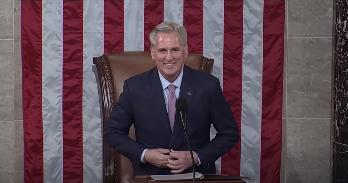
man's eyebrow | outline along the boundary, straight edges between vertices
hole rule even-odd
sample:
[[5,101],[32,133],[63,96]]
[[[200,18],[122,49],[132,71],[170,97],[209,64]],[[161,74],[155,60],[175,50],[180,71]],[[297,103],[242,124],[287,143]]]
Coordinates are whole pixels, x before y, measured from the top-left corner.
[[171,48],[159,48],[157,49],[163,51],[166,50],[180,50],[180,47],[173,47]]
[[159,51],[166,51],[168,49],[164,48],[158,48]]

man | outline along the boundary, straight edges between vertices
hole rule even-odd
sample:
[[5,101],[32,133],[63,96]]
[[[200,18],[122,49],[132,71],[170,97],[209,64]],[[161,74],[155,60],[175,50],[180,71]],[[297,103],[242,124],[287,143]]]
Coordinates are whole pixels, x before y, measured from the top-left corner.
[[[126,80],[124,84],[123,92],[113,110],[109,121],[106,127],[106,138],[113,147],[132,161],[135,175],[180,173],[192,171],[192,162],[179,115],[172,106],[176,99],[184,99],[187,104],[187,131],[193,152],[196,171],[203,173],[216,173],[214,162],[234,145],[238,138],[236,125],[229,106],[223,96],[218,79],[210,75],[189,68],[184,65],[188,52],[186,31],[184,27],[172,22],[163,22],[155,27],[150,34],[151,48],[151,55],[156,64],[155,68]],[[129,128],[133,123],[135,128],[136,142],[128,137]],[[210,129],[212,123],[217,132],[214,139],[210,141]]]

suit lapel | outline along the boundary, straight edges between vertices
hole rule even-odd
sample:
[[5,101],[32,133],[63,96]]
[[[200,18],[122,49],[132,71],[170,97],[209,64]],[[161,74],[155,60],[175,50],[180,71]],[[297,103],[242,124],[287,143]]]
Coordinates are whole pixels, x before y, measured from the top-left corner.
[[[187,111],[185,112],[189,111],[190,105],[191,103],[192,105],[192,101],[194,94],[194,88],[192,87],[191,74],[191,70],[185,66],[184,69],[182,81],[181,85],[180,90],[179,98],[186,100],[187,106]],[[171,144],[178,147],[179,146],[181,146],[179,144],[175,145],[173,144],[185,142],[184,137],[184,133],[182,124],[181,119],[178,112],[176,114],[176,120],[173,129],[173,134],[171,140]]]
[[[190,75],[192,74],[190,69],[185,66],[181,85],[180,91],[179,98],[181,98],[185,99],[187,104],[190,104],[191,102],[194,91],[194,88],[192,86],[191,76]],[[189,108],[189,105],[188,106]]]
[[[162,85],[158,74],[159,74],[157,69],[155,68],[152,73],[152,100],[154,104],[154,106],[152,106],[154,111],[158,111],[158,119],[160,123],[166,123],[166,130],[171,134],[172,132],[170,126],[169,120],[166,108],[165,102]],[[165,129],[161,129],[159,130],[163,130]]]

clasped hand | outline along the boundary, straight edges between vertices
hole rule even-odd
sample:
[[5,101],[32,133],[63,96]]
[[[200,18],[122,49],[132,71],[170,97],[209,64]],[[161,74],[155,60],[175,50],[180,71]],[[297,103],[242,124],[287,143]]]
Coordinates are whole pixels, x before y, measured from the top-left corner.
[[[153,165],[157,167],[163,168],[167,167],[171,169],[171,173],[180,173],[192,166],[192,161],[191,156],[189,151],[179,151],[157,148],[159,149],[151,149],[147,150],[144,157],[144,161]],[[195,163],[198,161],[196,157],[198,157],[195,151],[194,154]]]

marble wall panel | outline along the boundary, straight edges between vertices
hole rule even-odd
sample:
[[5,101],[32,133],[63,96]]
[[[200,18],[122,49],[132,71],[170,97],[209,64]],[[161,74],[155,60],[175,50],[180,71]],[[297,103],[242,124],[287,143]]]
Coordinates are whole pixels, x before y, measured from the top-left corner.
[[14,69],[13,56],[13,40],[0,40],[0,79],[1,83],[0,92],[0,121],[5,121],[14,120],[13,94],[14,87],[13,86],[14,80],[13,67]]
[[15,178],[17,175],[16,175],[11,171],[0,171],[0,182],[9,183],[13,183]]
[[13,38],[16,40],[20,40],[21,36],[21,29],[20,25],[21,21],[21,8],[20,3],[21,5],[21,0],[13,0],[13,8],[14,6],[13,11],[14,9],[13,18],[13,23],[14,21],[13,30],[14,28],[13,33]]
[[0,182],[13,182],[13,177],[15,157],[15,139],[14,141],[15,133],[15,123],[11,121],[12,122],[0,122],[0,142],[1,146],[0,151],[1,156],[0,157]]
[[333,0],[288,0],[288,33],[288,37],[332,37],[332,24],[333,4]]
[[287,168],[286,159],[286,143],[287,145],[286,136],[287,136],[286,129],[286,118],[283,118],[282,121],[282,146],[281,159],[281,163],[280,178],[280,182],[282,183],[286,183],[286,172]]
[[20,6],[21,0],[14,0],[14,52],[14,116],[15,120],[21,120],[23,119],[22,110],[22,73],[21,54],[21,42],[20,38],[21,34],[20,24],[21,20],[21,10]]
[[13,0],[3,0],[1,1],[0,12],[0,39],[12,39],[13,37]]
[[23,119],[22,108],[22,70],[21,57],[20,40],[15,40],[14,43],[14,87],[14,94],[13,92],[14,98],[14,119],[17,120],[21,120]]
[[330,183],[330,148],[328,148],[330,145],[330,118],[327,119],[287,119],[286,123],[287,125],[286,134],[287,132],[287,145],[286,162],[287,166],[286,175],[286,182],[293,183],[305,183],[309,182],[322,183]]
[[7,95],[12,94],[13,90],[12,83],[13,85],[13,66],[14,68],[13,61],[13,40],[0,40],[0,79],[2,87],[0,87],[0,95]]
[[311,39],[313,38],[300,38],[296,39],[288,39],[287,42],[287,97],[287,118],[330,118],[331,90],[331,67],[332,57],[331,46],[332,48],[331,38]]
[[11,40],[0,40],[0,79],[1,83],[0,92],[0,120],[3,121],[13,120],[13,110],[14,112],[13,103],[13,79],[14,81],[13,74],[13,41]]
[[24,151],[23,132],[23,121],[21,120],[17,121],[15,121],[15,143],[14,147],[15,151],[14,170],[15,171],[13,171],[16,176],[14,178],[14,183],[22,183],[24,178]]

